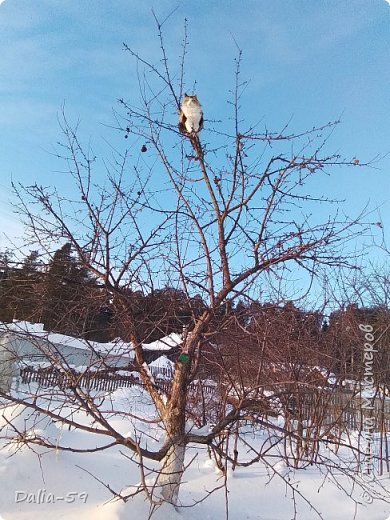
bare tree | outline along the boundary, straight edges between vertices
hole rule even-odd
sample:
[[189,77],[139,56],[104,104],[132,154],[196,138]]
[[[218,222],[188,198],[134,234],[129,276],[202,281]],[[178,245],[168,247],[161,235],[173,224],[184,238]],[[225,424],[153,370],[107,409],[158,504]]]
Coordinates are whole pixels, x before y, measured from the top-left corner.
[[[84,425],[64,414],[62,406],[44,408],[37,400],[3,391],[1,397],[76,428],[104,435],[111,439],[102,449],[118,444],[133,452],[141,464],[150,459],[161,463],[156,486],[164,500],[176,504],[185,463],[186,447],[191,443],[207,445],[226,460],[241,464],[219,440],[238,423],[253,404],[242,392],[233,407],[227,404],[207,434],[197,433],[186,424],[190,405],[191,384],[197,379],[205,348],[209,349],[217,335],[232,325],[230,309],[242,297],[253,299],[276,293],[283,300],[283,289],[291,277],[304,273],[310,288],[317,271],[335,266],[353,266],[354,261],[344,252],[349,242],[356,239],[364,230],[359,217],[352,219],[340,217],[337,202],[305,190],[316,178],[342,167],[358,167],[355,159],[348,160],[327,151],[327,138],[338,122],[298,133],[291,132],[287,124],[281,131],[258,130],[258,126],[242,123],[240,105],[246,84],[240,77],[241,50],[236,58],[235,83],[231,93],[229,121],[221,125],[211,119],[218,117],[211,106],[205,107],[205,128],[201,134],[180,134],[177,125],[177,114],[185,87],[186,33],[177,68],[171,68],[165,48],[161,24],[157,22],[162,59],[157,64],[151,63],[126,44],[125,49],[136,62],[140,96],[138,100],[121,100],[122,110],[116,114],[116,126],[126,137],[126,151],[113,146],[109,159],[99,161],[92,149],[83,147],[77,132],[63,114],[62,125],[64,141],[57,158],[65,161],[67,174],[74,185],[73,198],[36,183],[30,186],[16,186],[21,210],[29,226],[30,240],[48,255],[62,243],[70,243],[85,270],[99,280],[133,348],[135,368],[155,407],[156,419],[165,431],[164,441],[155,449],[150,448],[142,435],[124,436],[111,425],[107,411],[101,409],[99,399],[82,387],[58,349],[39,347],[55,367],[68,374],[71,383],[57,393],[58,402],[70,402],[93,418],[93,425]],[[169,390],[163,391],[146,365],[144,345],[152,331],[159,331],[161,317],[139,315],[132,296],[136,290],[149,294],[168,285],[179,289],[188,302],[185,333]],[[54,447],[52,443],[40,435],[28,436],[17,430],[21,442]],[[302,436],[278,425],[265,415],[260,421],[271,431]],[[333,215],[322,221],[316,217],[316,208],[321,204],[334,206]],[[248,463],[267,459],[269,448],[263,453],[255,452]],[[100,361],[99,369],[113,370],[104,356]],[[253,386],[264,386],[264,370]],[[145,329],[139,326],[140,320],[147,320],[150,326]],[[55,442],[55,449],[78,449],[63,446]],[[195,295],[202,305],[193,304]],[[104,168],[104,179],[99,173]]]

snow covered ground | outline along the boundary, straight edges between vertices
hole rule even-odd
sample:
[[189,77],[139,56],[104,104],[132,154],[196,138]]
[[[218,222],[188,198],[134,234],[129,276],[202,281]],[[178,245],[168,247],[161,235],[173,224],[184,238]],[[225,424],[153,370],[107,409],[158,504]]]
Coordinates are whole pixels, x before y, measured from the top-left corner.
[[[82,449],[93,449],[108,444],[112,439],[85,431],[69,429],[65,423],[38,416],[34,417],[19,405],[0,405],[0,520],[60,519],[107,520],[146,520],[152,511],[150,503],[142,493],[124,502],[117,497],[135,492],[140,481],[139,467],[130,450],[116,446],[104,451],[81,453],[21,444],[13,440],[17,432],[26,432],[31,439],[35,435],[44,435],[52,444]],[[233,472],[229,467],[225,475],[221,474],[203,446],[189,446],[186,461],[192,462],[185,472],[179,496],[180,505],[176,510],[167,503],[153,511],[153,519],[209,520],[228,518],[235,520],[309,520],[320,518],[326,520],[390,520],[390,475],[377,478],[377,482],[364,496],[359,485],[351,483],[337,468],[333,474],[336,482],[313,466],[294,471],[286,465],[274,449],[267,461],[247,467],[239,467]],[[103,395],[100,408],[111,425],[123,435],[142,434],[150,449],[159,449],[164,433],[155,420],[155,410],[148,396],[140,386],[133,386]],[[63,417],[73,417],[81,424],[93,425],[90,418],[70,402],[61,402],[62,392],[51,388],[37,390],[37,383],[23,384],[14,385],[14,395],[29,399],[36,394],[43,409],[50,407]],[[78,350],[87,349],[83,340],[45,333],[41,325],[32,325],[23,322],[11,325],[19,332],[29,333]],[[249,450],[246,441],[257,448],[270,442],[269,433],[247,424],[244,428],[243,442],[237,447],[243,455]],[[173,364],[163,356],[149,364],[150,371],[169,377]],[[180,343],[180,336],[172,335],[149,346],[153,349],[169,348]],[[115,354],[131,350],[130,346],[118,341],[98,347]],[[152,472],[158,464],[148,461],[148,486],[155,483]],[[349,450],[341,448],[338,454],[345,461],[349,460]],[[371,500],[378,493],[389,501]],[[323,448],[331,460],[334,454],[327,448]],[[356,435],[351,435],[349,442],[356,443]]]
[[[3,438],[0,445],[0,519],[9,520],[49,519],[88,520],[143,520],[150,516],[150,504],[141,494],[125,503],[120,500],[112,500],[113,496],[105,484],[117,493],[135,489],[140,479],[137,464],[126,458],[132,454],[117,446],[103,452],[89,453],[60,452],[39,447],[33,449],[8,442]],[[290,471],[283,462],[275,460],[277,472],[286,476],[291,487],[270,472],[263,463],[227,472],[225,489],[225,480],[208,456],[207,450],[201,447],[191,447],[186,455],[188,461],[195,457],[191,465],[185,472],[180,494],[180,506],[177,511],[171,505],[164,505],[154,512],[153,519],[213,520],[226,518],[226,506],[231,520],[291,520],[294,516],[293,492],[297,499],[297,520],[313,520],[319,516],[297,494],[304,493],[325,520],[390,520],[390,505],[380,500],[365,504],[358,487],[350,487],[344,477],[338,476],[339,480],[362,505],[355,505],[346,494],[312,467],[294,472]],[[151,404],[141,388],[118,389],[105,399],[115,413],[109,421],[124,434],[136,427],[148,432],[150,447],[157,446],[163,433],[154,423],[144,425],[118,412],[129,409],[130,402],[132,414],[148,417],[153,415]],[[69,431],[67,426],[59,423],[53,424],[44,419],[29,430],[30,434],[44,432],[49,439],[56,439],[64,446],[95,447],[106,443],[107,439],[86,432]],[[14,425],[21,428],[31,420],[16,405],[1,408],[0,414],[1,436],[12,437],[12,431],[6,422],[13,418]],[[266,432],[248,427],[247,437],[264,443]],[[381,480],[385,491],[390,494],[389,480],[387,476]],[[207,493],[218,487],[206,500],[202,501]],[[79,420],[89,422],[80,412]],[[18,392],[25,391],[22,384]],[[156,463],[147,463],[151,468]]]

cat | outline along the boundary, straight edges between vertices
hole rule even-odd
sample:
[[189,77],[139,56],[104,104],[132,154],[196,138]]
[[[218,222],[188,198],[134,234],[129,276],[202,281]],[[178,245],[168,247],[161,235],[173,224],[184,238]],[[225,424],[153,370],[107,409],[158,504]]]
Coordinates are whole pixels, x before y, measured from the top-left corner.
[[181,133],[186,134],[192,134],[200,132],[203,126],[203,113],[202,108],[200,104],[196,95],[190,96],[185,93],[180,109],[178,126]]

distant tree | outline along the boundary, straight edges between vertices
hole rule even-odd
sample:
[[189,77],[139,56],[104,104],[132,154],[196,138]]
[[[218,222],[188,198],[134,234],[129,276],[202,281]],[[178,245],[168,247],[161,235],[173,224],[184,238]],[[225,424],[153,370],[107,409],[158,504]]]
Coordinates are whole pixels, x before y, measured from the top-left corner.
[[13,261],[14,256],[12,252],[8,250],[4,250],[6,251],[0,252],[0,321],[7,322],[11,322],[14,316],[14,311],[10,303],[11,291],[12,285],[10,281],[10,277],[12,272],[15,265]]
[[[329,323],[323,335],[325,343],[325,349],[330,359],[335,360],[335,370],[341,379],[352,379],[356,381],[360,380],[364,368],[362,332],[359,328],[359,324],[369,323],[373,326],[377,323],[383,309],[377,308],[359,307],[358,304],[348,304],[345,307],[332,312],[329,318]],[[377,376],[380,373],[376,371]]]
[[25,258],[20,268],[12,278],[14,295],[13,300],[15,303],[15,317],[22,320],[26,320],[34,322],[41,322],[41,304],[43,273],[43,265],[40,259],[38,251],[33,250]]
[[0,271],[1,279],[5,278],[9,273],[12,269],[14,255],[11,250],[6,249],[5,251],[0,251]]
[[73,335],[85,333],[89,327],[89,321],[93,312],[91,308],[93,283],[90,274],[80,263],[72,253],[72,244],[67,242],[55,252],[48,266],[45,276],[42,298],[42,321],[46,330],[51,331],[56,331]]
[[22,262],[15,262],[4,271],[2,281],[2,293],[1,297],[4,316],[4,321],[9,321],[13,319],[35,321],[39,320],[40,298],[40,292],[39,288],[42,280],[42,268],[37,251],[31,251]]

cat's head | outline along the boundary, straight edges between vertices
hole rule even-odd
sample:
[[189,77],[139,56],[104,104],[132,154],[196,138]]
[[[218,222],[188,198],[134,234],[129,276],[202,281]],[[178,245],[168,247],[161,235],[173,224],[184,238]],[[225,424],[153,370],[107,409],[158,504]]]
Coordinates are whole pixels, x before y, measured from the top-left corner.
[[187,95],[185,92],[184,96],[183,103],[186,103],[193,102],[197,104],[199,104],[199,103],[198,99],[196,95]]

